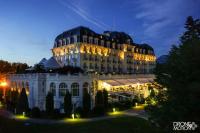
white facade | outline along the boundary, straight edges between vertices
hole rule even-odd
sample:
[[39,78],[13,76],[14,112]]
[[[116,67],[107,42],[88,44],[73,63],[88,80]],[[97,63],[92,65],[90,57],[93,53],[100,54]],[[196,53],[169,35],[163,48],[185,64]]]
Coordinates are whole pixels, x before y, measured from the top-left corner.
[[126,93],[132,95],[141,94],[146,98],[149,94],[147,84],[153,81],[154,77],[153,75],[142,74],[128,75],[110,75],[112,74],[104,75],[98,75],[92,74],[86,75],[82,74],[74,75],[63,75],[55,73],[30,73],[26,74],[13,74],[9,75],[7,80],[10,87],[11,91],[16,90],[20,93],[22,88],[25,88],[27,93],[29,104],[29,108],[38,107],[42,110],[45,110],[45,106],[46,96],[49,91],[54,94],[54,108],[63,111],[64,96],[67,89],[71,93],[72,97],[72,102],[75,108],[76,107],[82,106],[83,90],[87,89],[87,90],[91,96],[91,106],[94,107],[95,97],[97,90],[101,90],[105,89],[111,94],[117,94]]
[[[91,81],[92,81],[88,76],[80,74],[78,75],[62,75],[54,73],[36,73],[32,74],[15,74],[9,75],[8,80],[11,90],[18,90],[19,93],[23,87],[24,89],[25,87],[28,96],[29,106],[31,108],[35,107],[39,107],[41,110],[45,110],[45,102],[46,96],[49,91],[53,92],[54,96],[54,108],[57,109],[62,109],[64,97],[63,90],[68,90],[72,95],[72,100],[73,104],[77,107],[82,105],[83,88],[87,88],[88,92],[91,85]],[[26,86],[22,85],[26,83]]]

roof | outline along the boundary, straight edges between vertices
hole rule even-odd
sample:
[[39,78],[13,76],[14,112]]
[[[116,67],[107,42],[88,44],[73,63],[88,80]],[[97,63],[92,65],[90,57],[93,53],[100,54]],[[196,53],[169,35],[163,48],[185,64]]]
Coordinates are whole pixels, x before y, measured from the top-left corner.
[[126,86],[135,84],[139,83],[142,84],[146,83],[153,82],[153,78],[134,78],[130,79],[119,79],[105,80],[101,80],[104,82],[110,85],[111,86],[125,86],[126,84]]
[[61,66],[56,60],[54,57],[51,57],[50,59],[45,62],[44,67],[46,68],[50,68],[55,69],[56,68],[60,68]]
[[[63,39],[64,39],[68,38],[73,39],[72,37],[75,35],[78,35],[79,37],[77,39],[78,42],[82,42],[82,37],[80,36],[85,35],[95,37],[101,39],[108,40],[106,41],[114,42],[118,44],[122,44],[127,43],[135,46],[139,48],[141,48],[153,50],[153,49],[150,45],[146,44],[138,44],[134,43],[132,38],[131,37],[131,36],[124,32],[114,31],[105,31],[101,34],[99,34],[90,29],[90,28],[82,26],[78,26],[78,27],[73,28],[64,32],[60,34],[56,37],[55,42],[58,42]],[[55,43],[54,47],[57,47],[56,43]]]

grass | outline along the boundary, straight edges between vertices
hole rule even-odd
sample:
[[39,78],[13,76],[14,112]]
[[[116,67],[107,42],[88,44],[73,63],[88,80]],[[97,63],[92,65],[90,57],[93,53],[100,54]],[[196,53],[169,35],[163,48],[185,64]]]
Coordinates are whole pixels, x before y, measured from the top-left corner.
[[159,133],[162,131],[161,130],[157,128],[152,126],[149,122],[143,119],[136,117],[121,117],[105,120],[98,121],[92,122],[71,123],[55,124],[50,125],[40,124],[36,124],[30,123],[30,125],[28,125],[24,124],[27,122],[11,120],[0,117],[0,133],[61,133],[65,132],[72,133],[148,133]]

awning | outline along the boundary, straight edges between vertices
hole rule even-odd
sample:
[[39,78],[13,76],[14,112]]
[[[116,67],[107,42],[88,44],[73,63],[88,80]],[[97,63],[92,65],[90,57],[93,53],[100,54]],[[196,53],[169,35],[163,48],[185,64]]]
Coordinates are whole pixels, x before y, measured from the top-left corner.
[[104,82],[112,86],[123,86],[134,85],[139,83],[140,84],[149,83],[153,81],[153,79],[151,78],[135,78],[133,79],[118,79],[106,80],[102,80],[102,82]]

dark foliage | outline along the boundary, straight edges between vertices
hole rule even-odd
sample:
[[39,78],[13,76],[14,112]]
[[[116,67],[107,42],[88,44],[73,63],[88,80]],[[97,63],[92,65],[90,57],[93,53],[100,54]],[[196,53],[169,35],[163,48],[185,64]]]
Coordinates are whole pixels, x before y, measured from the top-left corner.
[[0,67],[1,65],[0,69],[0,73],[6,74],[9,73],[21,73],[26,71],[24,70],[28,68],[28,65],[25,63],[11,63],[7,61],[1,60],[0,61]]
[[83,73],[84,71],[79,67],[68,66],[64,66],[64,67],[52,70],[53,73],[66,74],[74,74]]
[[64,110],[67,116],[69,117],[71,115],[72,111],[72,98],[70,93],[68,92],[70,91],[66,91],[66,93],[64,99]]
[[87,90],[83,90],[83,113],[84,111],[83,116],[87,116],[91,108],[91,99],[90,95]]
[[31,113],[31,117],[36,118],[40,118],[41,116],[41,112],[39,108],[38,107],[34,107],[33,109],[32,107]]
[[103,99],[104,103],[103,103],[106,110],[108,107],[108,93],[104,88],[103,93]]
[[52,114],[54,110],[54,98],[52,93],[50,92],[49,91],[46,97],[46,111],[48,114]]
[[25,88],[22,88],[22,90],[19,96],[19,98],[17,104],[17,113],[27,112],[29,108],[28,99],[27,97]]
[[169,53],[168,58],[166,63],[162,64],[157,64],[155,71],[156,78],[156,82],[162,86],[158,86],[159,92],[157,98],[159,103],[155,106],[152,106],[148,108],[150,114],[152,119],[162,127],[167,130],[173,129],[172,122],[177,121],[193,121],[198,123],[200,120],[199,114],[200,110],[200,106],[199,102],[200,96],[200,55],[199,57],[200,49],[200,20],[198,19],[194,20],[192,17],[188,17],[185,26],[186,30],[184,34],[180,37],[180,45],[172,47]]

